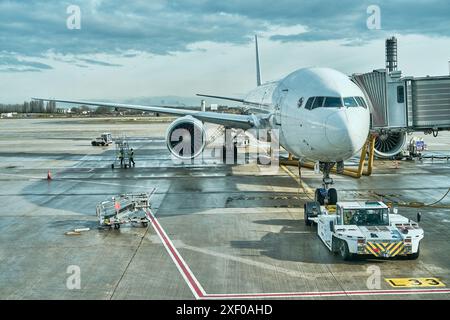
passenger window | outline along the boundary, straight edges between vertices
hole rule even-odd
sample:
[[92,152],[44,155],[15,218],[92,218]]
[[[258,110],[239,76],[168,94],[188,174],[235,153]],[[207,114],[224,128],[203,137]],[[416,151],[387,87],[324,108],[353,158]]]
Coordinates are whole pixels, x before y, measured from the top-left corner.
[[316,97],[312,107],[312,109],[318,108],[322,107],[324,101],[324,97]]
[[404,103],[405,99],[404,88],[403,86],[398,86],[397,89],[397,102],[400,103]]
[[307,102],[305,106],[305,109],[311,110],[313,102],[314,102],[314,97],[310,97]]
[[341,98],[337,97],[327,97],[325,98],[324,107],[329,108],[331,108],[342,107],[342,103]]
[[344,106],[349,107],[357,107],[358,105],[356,101],[353,97],[346,97],[348,98],[343,98]]

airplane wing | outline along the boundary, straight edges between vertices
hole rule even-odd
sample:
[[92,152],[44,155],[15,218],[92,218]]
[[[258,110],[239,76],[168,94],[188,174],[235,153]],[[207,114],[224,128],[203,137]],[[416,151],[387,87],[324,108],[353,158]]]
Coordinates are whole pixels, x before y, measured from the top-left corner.
[[267,104],[249,101],[248,100],[231,97],[220,96],[212,95],[201,94],[197,94],[197,96],[213,98],[218,99],[233,101],[239,102],[245,105],[258,106],[270,106]]
[[122,108],[127,109],[147,111],[168,114],[182,116],[189,115],[202,121],[227,126],[234,128],[248,129],[257,125],[257,120],[255,116],[249,115],[243,115],[212,112],[182,109],[164,106],[148,105],[150,106],[115,103],[90,101],[67,100],[38,98],[32,98],[33,100],[42,101],[50,101],[55,102],[91,106],[99,106],[115,108]]

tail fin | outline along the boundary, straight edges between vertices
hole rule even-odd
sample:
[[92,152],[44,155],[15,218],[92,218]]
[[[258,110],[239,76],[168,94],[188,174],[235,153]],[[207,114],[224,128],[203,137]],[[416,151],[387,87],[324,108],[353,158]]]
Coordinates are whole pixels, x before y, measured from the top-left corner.
[[261,84],[261,74],[260,70],[259,55],[258,40],[257,35],[255,35],[255,39],[256,57],[256,70],[257,82],[257,86],[260,86]]

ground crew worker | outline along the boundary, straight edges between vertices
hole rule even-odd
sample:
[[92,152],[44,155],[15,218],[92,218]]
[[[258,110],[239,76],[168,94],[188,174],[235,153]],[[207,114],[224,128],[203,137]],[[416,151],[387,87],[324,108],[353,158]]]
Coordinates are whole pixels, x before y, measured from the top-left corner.
[[134,157],[134,152],[133,148],[130,149],[129,158],[129,159],[130,166],[132,162],[134,168],[135,164]]
[[124,156],[124,151],[122,147],[119,152],[120,165],[122,168],[123,164]]

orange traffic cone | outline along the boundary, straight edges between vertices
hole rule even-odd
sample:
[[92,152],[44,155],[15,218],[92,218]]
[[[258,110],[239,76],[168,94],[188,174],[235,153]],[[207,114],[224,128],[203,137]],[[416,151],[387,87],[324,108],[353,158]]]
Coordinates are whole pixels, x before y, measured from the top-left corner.
[[47,179],[48,180],[52,180],[52,176],[51,175],[50,170],[48,170]]

